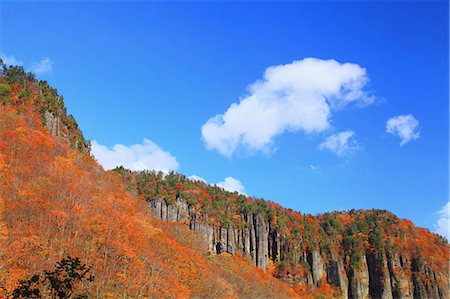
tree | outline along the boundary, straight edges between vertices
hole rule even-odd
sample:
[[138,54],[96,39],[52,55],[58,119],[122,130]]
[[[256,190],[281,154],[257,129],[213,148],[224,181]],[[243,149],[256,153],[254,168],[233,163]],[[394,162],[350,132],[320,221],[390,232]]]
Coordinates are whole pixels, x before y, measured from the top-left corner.
[[19,286],[12,292],[12,298],[42,298],[41,292],[38,286],[40,278],[40,276],[38,275],[33,275],[30,279],[22,281],[19,282]]
[[[82,263],[79,258],[73,258],[69,256],[56,263],[56,268],[52,271],[44,271],[44,278],[41,280],[38,274],[32,276],[30,279],[19,282],[19,286],[13,291],[10,297],[14,299],[19,298],[43,298],[43,294],[47,293],[46,290],[50,293],[52,298],[65,299],[71,298],[77,288],[78,284],[84,281],[93,282],[93,276],[89,274],[91,268]],[[87,295],[78,295],[74,298],[87,298]]]

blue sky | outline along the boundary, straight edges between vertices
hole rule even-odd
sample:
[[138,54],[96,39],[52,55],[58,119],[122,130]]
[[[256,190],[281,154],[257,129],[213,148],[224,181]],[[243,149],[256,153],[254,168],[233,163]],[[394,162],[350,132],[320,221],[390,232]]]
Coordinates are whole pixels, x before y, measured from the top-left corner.
[[365,2],[243,2],[134,2],[1,2],[0,53],[2,57],[36,72],[39,78],[47,80],[63,94],[70,113],[76,117],[86,137],[95,141],[98,157],[105,166],[120,162],[136,169],[147,167],[174,169],[189,176],[194,175],[228,187],[243,188],[246,194],[264,198],[305,213],[317,213],[341,209],[387,209],[433,231],[439,218],[442,227],[448,225],[449,178],[448,173],[448,105],[449,77],[448,2]]

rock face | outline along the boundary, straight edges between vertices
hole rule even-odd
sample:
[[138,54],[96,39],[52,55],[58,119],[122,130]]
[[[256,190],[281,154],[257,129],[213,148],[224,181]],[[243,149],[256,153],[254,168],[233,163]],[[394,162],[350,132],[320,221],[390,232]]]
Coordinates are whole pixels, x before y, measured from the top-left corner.
[[[193,207],[188,205],[182,198],[178,198],[173,204],[168,204],[163,200],[157,199],[149,202],[151,209],[156,217],[164,221],[177,221],[185,224],[204,240],[205,248],[211,252],[218,254],[225,252],[232,254],[239,254],[250,259],[254,265],[264,270],[268,268],[270,259],[274,262],[284,261],[289,258],[291,262],[302,260],[308,264],[306,274],[289,274],[281,279],[293,285],[306,285],[316,289],[325,281],[340,291],[341,298],[363,299],[370,298],[390,299],[395,298],[449,298],[447,281],[438,275],[429,267],[418,265],[416,261],[410,261],[398,254],[388,257],[386,253],[376,254],[368,250],[360,258],[357,267],[345,267],[344,258],[331,248],[326,249],[317,249],[306,252],[301,252],[296,248],[285,246],[284,238],[276,229],[271,226],[271,222],[259,214],[248,213],[240,215],[243,224],[239,227],[219,227],[211,226],[202,214]],[[419,278],[424,275],[428,276],[426,280]]]
[[[360,299],[364,299],[369,298],[369,273],[366,258],[365,256],[362,256],[359,267],[356,269],[350,271],[350,294],[349,298]],[[373,298],[377,298],[375,295],[375,293]]]
[[44,125],[48,132],[52,135],[56,137],[61,137],[62,123],[59,117],[55,117],[53,114],[48,111],[45,111],[44,116]]
[[77,149],[81,152],[86,153],[90,153],[90,142],[85,140],[84,139],[80,130],[76,127],[71,129],[68,125],[63,122],[63,118],[60,116],[56,116],[52,113],[48,111],[44,111],[42,115],[42,119],[44,126],[49,133],[53,136],[62,141],[68,144],[73,148]]
[[340,291],[343,298],[348,298],[348,278],[346,272],[344,268],[343,261],[333,252],[329,261],[326,266],[326,272],[327,282],[332,285],[337,286]]
[[388,268],[386,255],[383,252],[380,257],[373,253],[367,254],[368,262],[367,264],[368,266],[371,284],[370,285],[370,292],[374,297],[384,299],[392,299],[393,295],[391,285],[391,277]]
[[313,251],[308,254],[308,262],[311,266],[311,270],[312,274],[313,282],[316,287],[319,287],[321,282],[324,275],[324,267],[322,258],[319,251]]
[[409,298],[413,298],[413,284],[411,284],[408,277],[403,270],[405,268],[410,268],[411,265],[408,261],[397,254],[396,254],[388,259],[388,267],[391,280],[392,293],[394,298],[404,299]]

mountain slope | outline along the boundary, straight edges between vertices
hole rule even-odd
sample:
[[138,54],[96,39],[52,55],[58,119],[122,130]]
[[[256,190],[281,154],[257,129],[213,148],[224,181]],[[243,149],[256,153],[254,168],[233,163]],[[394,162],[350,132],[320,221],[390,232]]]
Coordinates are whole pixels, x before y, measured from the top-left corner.
[[[20,281],[52,268],[55,263],[66,256],[78,257],[84,263],[91,266],[95,278],[93,282],[83,282],[78,285],[77,292],[94,298],[143,297],[234,297],[241,294],[248,297],[296,296],[291,288],[264,272],[233,256],[212,256],[200,248],[200,243],[190,231],[180,225],[162,223],[152,217],[146,202],[132,192],[124,189],[122,181],[116,174],[104,171],[93,159],[82,151],[71,149],[67,139],[51,136],[43,126],[40,112],[34,104],[35,98],[30,97],[28,102],[0,104],[0,205],[1,209],[0,228],[0,298],[9,297]],[[15,92],[26,91],[31,82],[14,86],[8,97],[15,98]],[[4,75],[0,83],[5,85],[9,77]]]
[[384,210],[334,212],[315,216],[302,214],[260,199],[254,199],[172,173],[166,175],[154,172],[132,172],[122,168],[106,172],[88,155],[89,145],[73,119],[67,115],[62,100],[55,91],[46,96],[49,84],[37,80],[22,69],[4,67],[0,74],[0,287],[4,290],[0,296],[7,297],[20,281],[51,267],[67,255],[78,257],[93,269],[94,282],[81,282],[77,292],[96,297],[200,297],[287,297],[400,298],[448,298],[448,272],[449,248],[446,240]]

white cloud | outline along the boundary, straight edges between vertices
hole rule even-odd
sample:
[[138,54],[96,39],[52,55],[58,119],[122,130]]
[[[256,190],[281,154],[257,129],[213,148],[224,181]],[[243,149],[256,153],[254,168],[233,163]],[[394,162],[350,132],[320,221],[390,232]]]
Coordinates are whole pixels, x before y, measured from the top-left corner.
[[309,165],[309,168],[314,171],[318,171],[320,168],[320,166],[313,165]]
[[435,224],[436,232],[441,235],[445,237],[450,241],[450,201],[444,205],[441,210],[439,210],[437,214],[438,214],[439,218]]
[[167,172],[170,170],[176,170],[179,168],[179,164],[174,156],[172,156],[169,152],[165,151],[149,139],[144,138],[143,143],[128,146],[120,144],[116,144],[110,148],[106,146],[99,144],[96,140],[92,141],[92,148],[91,153],[105,169],[112,169],[118,166],[124,166],[124,167],[135,171],[140,170],[161,170]]
[[420,133],[418,129],[419,121],[415,119],[413,115],[409,114],[407,115],[399,115],[391,118],[387,121],[386,126],[386,132],[398,137],[402,140],[400,144],[402,146],[407,143],[420,137]]
[[[232,177],[225,177],[224,181],[214,184],[230,192],[234,192],[236,191],[244,195],[245,195],[244,187],[240,181],[239,180]],[[192,175],[188,177],[188,179],[201,181],[205,183],[208,183],[204,178],[196,175]]]
[[237,103],[233,103],[225,112],[209,119],[202,127],[202,136],[206,146],[210,150],[215,149],[224,156],[231,157],[239,148],[252,152],[256,151],[269,152],[272,148],[274,137],[287,131],[292,132],[302,131],[308,134],[323,131],[330,127],[330,120],[332,113],[347,106],[352,103],[358,105],[368,105],[374,102],[374,97],[368,95],[364,89],[367,85],[368,79],[365,69],[356,64],[348,63],[340,63],[334,60],[323,60],[312,58],[308,58],[290,63],[291,64],[271,66],[265,70],[264,78],[255,82],[248,87],[248,94]]
[[[40,61],[31,63],[30,68],[31,72],[32,72],[38,75],[50,73],[52,72],[53,65],[53,61],[49,58],[45,57],[40,60]],[[24,66],[24,63],[16,58],[14,55],[7,55],[3,53],[0,53],[0,57],[3,61],[6,66],[15,65]]]
[[354,132],[350,130],[345,131],[341,132],[332,135],[326,138],[319,146],[319,150],[328,150],[334,153],[339,156],[344,156],[352,153],[359,149],[358,145],[354,139]]
[[15,56],[11,55],[7,55],[3,53],[0,53],[0,57],[3,61],[5,65],[9,67],[11,65],[16,65],[23,66],[24,64],[23,62],[15,58]]
[[45,57],[38,62],[33,62],[30,67],[31,71],[34,73],[38,75],[51,73],[52,71],[53,63],[51,59],[47,57]]
[[237,192],[245,195],[245,192],[244,187],[240,181],[232,177],[226,177],[224,180],[224,181],[216,183],[217,186],[221,187],[226,190],[230,192],[234,192],[237,191]]
[[188,179],[193,180],[201,181],[205,183],[206,183],[206,180],[202,177],[196,175],[192,175],[188,177]]
[[309,164],[309,168],[313,173],[317,174],[321,174],[322,173],[321,168],[321,166],[319,165],[315,165],[311,164],[310,166]]

